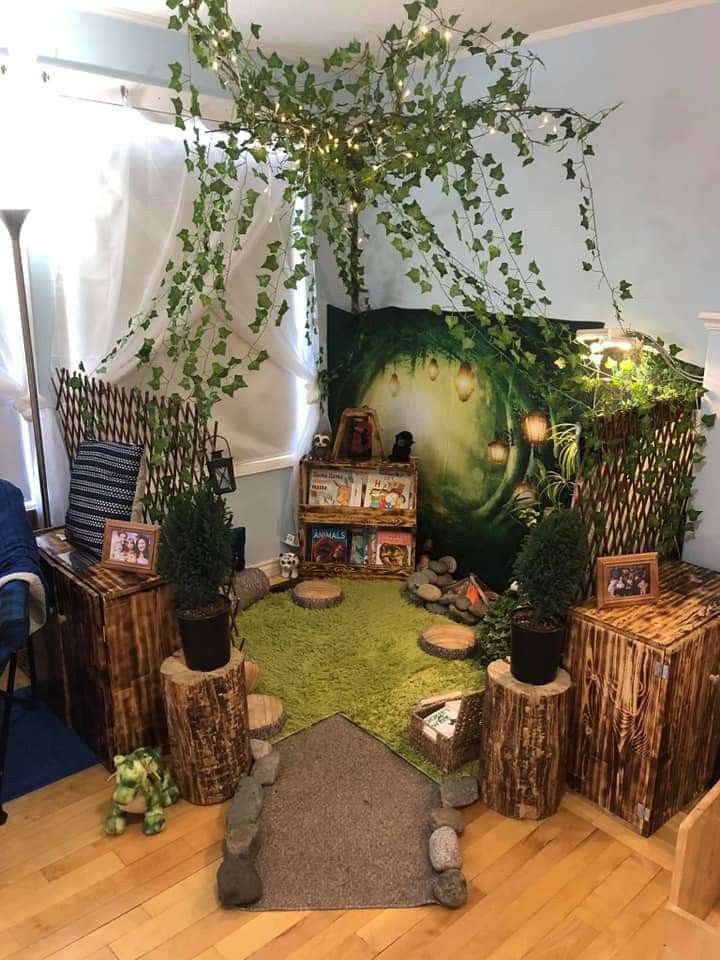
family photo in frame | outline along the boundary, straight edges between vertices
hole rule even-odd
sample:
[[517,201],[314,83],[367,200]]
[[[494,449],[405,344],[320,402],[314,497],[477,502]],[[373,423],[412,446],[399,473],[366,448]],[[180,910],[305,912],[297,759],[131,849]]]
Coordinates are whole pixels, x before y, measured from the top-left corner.
[[656,552],[648,553],[603,557],[597,558],[596,575],[596,592],[598,608],[639,603],[656,602],[659,596],[659,579],[658,556]]
[[153,575],[157,573],[157,554],[160,530],[159,526],[151,524],[132,523],[123,521],[107,520],[105,526],[102,556],[102,561],[105,566],[142,575]]

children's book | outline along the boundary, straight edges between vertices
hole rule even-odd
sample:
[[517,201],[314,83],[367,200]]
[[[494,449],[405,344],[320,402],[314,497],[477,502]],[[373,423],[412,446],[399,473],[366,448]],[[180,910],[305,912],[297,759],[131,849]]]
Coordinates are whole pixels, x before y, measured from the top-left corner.
[[312,469],[310,473],[308,496],[308,504],[312,506],[360,506],[362,502],[362,480],[361,475],[349,472]]
[[413,508],[412,499],[412,483],[410,478],[398,475],[371,473],[367,478],[363,507],[387,510],[409,510]]
[[366,565],[368,562],[368,550],[369,542],[368,531],[364,528],[352,528],[351,532],[350,551],[350,563],[357,565]]
[[448,738],[452,737],[459,714],[460,704],[460,700],[448,701],[444,706],[435,711],[423,719],[426,726],[436,733]]
[[376,532],[374,541],[373,562],[378,565],[395,568],[410,567],[412,558],[412,534],[408,531],[380,530]]
[[330,525],[312,526],[309,547],[309,559],[314,562],[323,563],[347,563],[349,556],[349,532],[347,527]]

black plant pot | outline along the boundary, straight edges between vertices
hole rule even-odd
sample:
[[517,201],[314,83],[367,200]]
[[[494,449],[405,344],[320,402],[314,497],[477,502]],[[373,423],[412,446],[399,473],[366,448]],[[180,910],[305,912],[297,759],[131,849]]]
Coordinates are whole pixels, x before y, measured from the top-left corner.
[[530,625],[530,610],[522,608],[514,612],[511,618],[511,672],[513,677],[522,682],[534,685],[543,685],[554,681],[561,663],[565,634],[565,625],[551,629],[541,629]]
[[176,611],[184,654],[187,666],[193,670],[205,672],[218,669],[228,663],[231,651],[230,628],[230,605],[226,599],[221,598],[222,605],[208,615],[203,616],[187,611]]

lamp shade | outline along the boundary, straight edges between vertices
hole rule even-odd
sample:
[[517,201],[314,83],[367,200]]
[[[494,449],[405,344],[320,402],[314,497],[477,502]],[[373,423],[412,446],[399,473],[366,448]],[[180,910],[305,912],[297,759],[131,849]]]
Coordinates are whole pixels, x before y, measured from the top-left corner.
[[464,402],[470,399],[475,389],[476,383],[474,373],[471,365],[467,362],[462,362],[455,377],[455,384],[459,399]]
[[533,446],[544,442],[547,438],[549,426],[548,419],[546,415],[541,411],[535,410],[528,413],[525,417],[523,423],[523,428],[526,438]]
[[504,465],[508,462],[510,448],[508,443],[499,437],[497,437],[488,443],[488,456],[490,461],[495,464]]

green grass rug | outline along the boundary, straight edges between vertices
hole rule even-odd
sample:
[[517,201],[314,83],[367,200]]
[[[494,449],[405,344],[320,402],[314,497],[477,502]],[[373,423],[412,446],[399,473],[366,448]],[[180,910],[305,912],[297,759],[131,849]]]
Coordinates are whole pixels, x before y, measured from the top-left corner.
[[338,712],[345,715],[434,779],[441,779],[440,772],[411,746],[408,736],[410,708],[421,698],[454,690],[472,691],[485,686],[485,671],[472,660],[448,661],[429,656],[420,649],[417,642],[422,631],[434,622],[448,622],[405,601],[399,582],[350,580],[338,580],[346,596],[339,606],[323,610],[302,609],[293,603],[290,591],[273,594],[238,615],[239,634],[245,639],[245,652],[256,660],[262,672],[257,692],[279,696],[285,705],[287,720],[278,740]]

